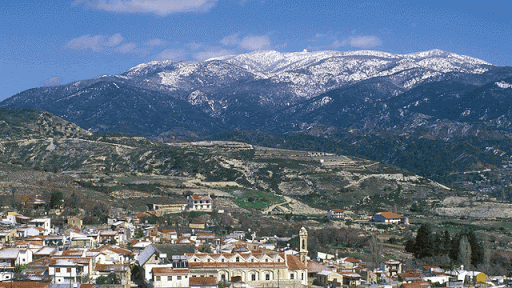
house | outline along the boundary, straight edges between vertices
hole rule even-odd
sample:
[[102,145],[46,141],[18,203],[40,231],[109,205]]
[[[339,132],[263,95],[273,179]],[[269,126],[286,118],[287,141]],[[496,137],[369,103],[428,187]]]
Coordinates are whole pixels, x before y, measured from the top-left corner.
[[17,231],[17,237],[20,238],[25,238],[29,237],[36,236],[40,235],[41,231],[38,229],[34,227],[29,227],[25,228],[18,228]]
[[15,229],[4,229],[0,230],[0,243],[3,244],[9,243],[15,240],[15,239],[17,235],[17,230]]
[[24,248],[5,248],[0,250],[0,267],[7,269],[12,271],[16,265],[25,265],[32,262],[33,254],[31,250]]
[[329,262],[329,260],[332,260],[336,258],[335,255],[321,252],[318,252],[317,255],[318,259],[325,263],[325,262]]
[[178,235],[175,229],[163,229],[160,234],[160,238],[163,240],[169,241],[174,243],[178,238]]
[[35,260],[39,259],[53,255],[57,250],[57,248],[55,247],[44,247],[37,249],[33,249],[33,259]]
[[325,287],[329,286],[331,284],[340,287],[343,285],[343,275],[337,272],[328,270],[324,270],[317,273],[318,285]]
[[363,264],[363,261],[361,260],[350,257],[344,257],[346,258],[341,258],[336,260],[336,263],[343,269],[352,269],[352,270],[358,267]]
[[200,211],[211,212],[212,210],[212,200],[210,196],[211,195],[189,195],[191,196],[187,196],[187,206],[188,210],[195,211]]
[[67,219],[67,224],[71,227],[75,227],[81,229],[82,225],[83,227],[83,222],[81,218],[76,216],[72,216]]
[[204,223],[192,222],[190,223],[189,224],[189,228],[196,229],[205,229],[205,225]]
[[119,283],[125,287],[128,287],[130,281],[131,275],[131,270],[128,264],[96,264],[91,274],[91,279],[95,280],[100,277],[105,277],[114,272],[120,279],[121,283]]
[[29,221],[28,224],[29,227],[40,227],[44,229],[44,231],[43,235],[47,235],[51,234],[51,219],[49,218],[36,218]]
[[391,277],[397,275],[398,273],[402,273],[402,264],[401,262],[396,260],[390,259],[390,260],[382,262],[381,265],[381,270],[383,270],[388,277]]
[[346,286],[351,287],[355,287],[361,285],[361,280],[362,276],[357,273],[351,272],[342,272],[344,273],[340,273],[343,277],[343,285]]
[[150,283],[151,287],[189,287],[189,269],[168,267],[153,267],[151,272],[152,276]]
[[175,213],[180,212],[185,210],[187,206],[187,203],[167,204],[160,204],[150,203],[152,204],[147,204],[147,207],[149,211],[158,211],[164,214],[171,213]]
[[373,217],[373,221],[377,223],[393,224],[397,224],[402,223],[402,217],[399,215],[393,212],[378,212],[380,213],[376,213]]
[[406,271],[408,272],[401,273],[397,273],[398,279],[398,281],[405,283],[410,283],[414,282],[421,281],[423,280],[420,273],[415,271]]
[[401,283],[403,284],[399,287],[402,288],[430,288],[431,286],[429,282],[425,281],[415,281],[417,282],[407,283]]
[[27,282],[22,281],[12,281],[8,282],[0,282],[0,288],[49,288],[50,284],[50,283]]
[[92,260],[90,258],[74,257],[70,257],[66,258],[57,258],[51,259],[49,264],[48,273],[56,284],[69,283],[74,283],[79,282],[82,277],[91,275]]
[[332,209],[328,211],[327,216],[327,217],[331,218],[344,219],[346,216],[345,211],[341,209]]
[[92,249],[88,252],[99,252],[104,255],[98,263],[101,264],[123,264],[130,263],[130,261],[134,259],[134,253],[129,250],[124,249],[117,246],[109,245],[104,245],[96,249]]

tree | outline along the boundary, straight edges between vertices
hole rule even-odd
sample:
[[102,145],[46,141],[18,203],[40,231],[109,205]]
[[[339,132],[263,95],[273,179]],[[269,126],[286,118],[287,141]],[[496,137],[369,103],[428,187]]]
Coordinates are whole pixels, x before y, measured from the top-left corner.
[[440,243],[442,246],[442,254],[448,254],[451,249],[451,238],[449,233],[448,230],[445,230],[442,237],[442,243]]
[[433,239],[431,229],[429,224],[422,224],[418,230],[416,237],[414,252],[414,257],[420,259],[426,257],[433,256]]
[[105,276],[101,276],[96,279],[96,283],[97,285],[112,284],[121,284],[121,279],[114,273],[110,273],[109,275]]
[[469,242],[471,249],[471,264],[475,266],[476,267],[477,265],[482,263],[484,259],[484,251],[482,246],[481,243],[479,243],[473,230],[470,230],[466,232],[468,242]]
[[415,241],[411,239],[405,242],[405,251],[410,253],[414,253],[415,251]]
[[469,266],[471,262],[471,247],[469,243],[468,239],[466,235],[462,235],[459,243],[458,254],[458,258],[460,262],[464,267],[465,269],[469,269]]
[[52,209],[56,209],[60,208],[63,202],[63,193],[59,191],[55,191],[51,193],[51,194],[49,202],[49,208]]
[[19,273],[26,269],[28,267],[25,265],[21,265],[19,264],[15,266],[13,270],[14,273]]

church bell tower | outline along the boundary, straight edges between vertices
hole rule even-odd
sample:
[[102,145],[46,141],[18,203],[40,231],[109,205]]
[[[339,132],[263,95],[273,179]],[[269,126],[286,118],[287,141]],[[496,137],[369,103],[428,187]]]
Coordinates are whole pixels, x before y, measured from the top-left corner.
[[299,246],[300,244],[299,250],[299,254],[300,260],[303,264],[307,266],[307,256],[308,252],[307,247],[307,239],[308,235],[307,231],[303,226],[300,230],[299,235],[299,242],[300,240]]

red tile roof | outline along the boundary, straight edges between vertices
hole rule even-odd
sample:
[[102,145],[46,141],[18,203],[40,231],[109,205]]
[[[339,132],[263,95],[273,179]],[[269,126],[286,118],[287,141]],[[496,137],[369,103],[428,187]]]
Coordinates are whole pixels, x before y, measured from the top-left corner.
[[386,218],[387,219],[400,219],[401,217],[401,216],[393,212],[380,212],[382,213],[377,213],[379,214]]
[[345,211],[341,209],[332,209],[333,212],[339,213],[343,213]]
[[207,195],[191,195],[190,197],[194,200],[211,200],[211,197]]
[[13,282],[0,282],[0,287],[11,288],[48,288],[50,284],[50,283],[29,282],[25,282],[15,281]]
[[415,281],[417,282],[409,283],[404,283],[402,284],[403,288],[421,288],[430,287],[430,283],[426,281]]
[[296,257],[297,256],[292,255],[286,255],[286,257],[289,271],[290,270],[304,270],[308,268]]
[[197,286],[212,285],[216,285],[217,283],[217,278],[215,277],[190,277],[189,280],[189,286]]
[[171,267],[153,267],[152,269],[152,273],[155,275],[182,275],[187,274],[189,273],[189,269],[175,269]]

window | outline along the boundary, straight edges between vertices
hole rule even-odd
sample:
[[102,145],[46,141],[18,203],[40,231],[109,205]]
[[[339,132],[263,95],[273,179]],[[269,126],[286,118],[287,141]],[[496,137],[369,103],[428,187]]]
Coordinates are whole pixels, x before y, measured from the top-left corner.
[[161,281],[161,276],[156,276],[156,281]]
[[265,262],[269,262],[269,259],[265,259]]
[[290,274],[290,279],[294,280],[292,279],[294,279],[294,274]]
[[254,274],[252,274],[251,278],[252,276],[251,280],[252,278],[252,281],[256,281],[256,275]]
[[67,268],[66,271],[67,273],[71,273],[71,268]]
[[177,280],[182,280],[182,276],[177,276]]
[[301,273],[301,280],[304,280],[304,273]]
[[256,260],[252,259],[251,258],[251,262],[254,262]]
[[236,257],[236,262],[240,262],[240,257]]
[[270,274],[266,274],[265,278],[266,277],[265,279],[268,280],[266,281],[270,280]]

